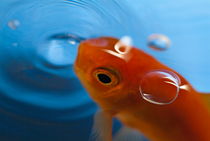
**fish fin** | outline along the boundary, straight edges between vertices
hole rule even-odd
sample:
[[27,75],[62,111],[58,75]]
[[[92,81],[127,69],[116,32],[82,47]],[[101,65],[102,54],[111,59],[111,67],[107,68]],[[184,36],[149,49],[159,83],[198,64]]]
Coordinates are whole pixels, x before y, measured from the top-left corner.
[[113,141],[145,141],[145,137],[139,132],[136,130],[132,129],[128,127],[123,126],[118,132],[115,136]]
[[210,93],[200,93],[203,99],[207,104],[210,109]]
[[91,133],[89,140],[90,141],[112,141],[112,116],[107,114],[106,113],[102,111],[98,111],[95,115],[94,117],[94,121]]

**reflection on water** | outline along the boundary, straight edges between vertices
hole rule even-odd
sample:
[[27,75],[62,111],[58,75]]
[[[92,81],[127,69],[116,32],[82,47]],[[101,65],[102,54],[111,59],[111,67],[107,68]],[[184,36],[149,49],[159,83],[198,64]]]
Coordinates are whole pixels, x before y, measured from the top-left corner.
[[80,42],[84,40],[84,38],[75,35],[67,34],[55,34],[57,35],[52,35],[50,38],[41,45],[38,47],[38,51],[39,57],[41,57],[46,65],[50,65],[56,67],[67,67],[72,65],[74,61],[72,58],[75,58],[77,54],[77,47]]
[[[11,0],[7,1],[1,1],[3,5],[0,5],[1,12],[0,25],[0,59],[5,61],[0,61],[0,67],[5,69],[0,70],[0,74],[5,76],[1,80],[0,90],[3,91],[2,95],[10,98],[15,101],[20,101],[22,102],[9,110],[29,116],[29,114],[22,112],[18,107],[22,104],[26,104],[30,107],[36,107],[38,106],[46,108],[45,112],[35,111],[30,116],[37,116],[45,119],[49,118],[47,113],[49,108],[57,111],[59,108],[71,111],[71,108],[75,110],[78,105],[83,106],[83,110],[92,109],[92,111],[87,114],[89,115],[93,113],[96,107],[87,107],[91,102],[92,103],[88,96],[82,88],[73,71],[72,66],[76,56],[78,44],[83,40],[89,38],[103,35],[120,36],[129,32],[131,27],[127,26],[127,15],[131,14],[129,8],[125,8],[127,13],[126,15],[123,9],[124,5],[119,5],[119,2],[109,1],[101,1],[100,4],[95,2],[56,0],[46,1],[38,0],[34,1],[22,0]],[[80,86],[77,90],[67,89],[69,84],[69,88],[76,85]],[[76,112],[76,115],[81,116],[86,116],[80,107],[80,113]],[[57,89],[48,89],[48,86],[56,86]],[[51,116],[50,119],[55,120],[60,118]],[[7,104],[5,104],[1,107],[5,107]],[[71,119],[72,117],[67,117],[67,119]],[[3,62],[7,62],[6,66]],[[46,79],[46,76],[51,77]],[[122,22],[126,24],[119,24]]]
[[[20,122],[18,119],[11,119],[4,123],[6,127],[11,126],[10,129],[21,130],[29,136],[25,139],[21,138],[20,140],[55,140],[61,136],[68,140],[87,140],[91,126],[90,121],[90,116],[96,111],[96,106],[90,99],[80,84],[72,69],[73,63],[76,57],[78,44],[85,39],[101,36],[115,36],[119,37],[126,35],[133,34],[134,28],[138,28],[129,25],[138,19],[128,21],[127,18],[133,16],[132,9],[125,4],[118,1],[102,1],[46,0],[37,0],[33,1],[23,0],[1,0],[0,9],[0,69],[0,74],[1,78],[0,83],[0,98],[1,96],[0,106],[7,111],[24,117],[32,119],[31,121],[41,120],[41,123],[50,122],[61,122],[60,128],[53,127],[50,131],[47,127],[32,127],[25,121],[21,121],[21,125],[17,125],[15,121]],[[87,121],[79,125],[75,129],[72,123],[82,119]],[[5,130],[3,123],[1,123],[0,134]],[[36,134],[25,129],[36,130]],[[82,136],[78,134],[78,128],[81,132]],[[47,132],[44,136],[40,134]],[[61,129],[59,133],[57,129]],[[7,136],[11,136],[9,132]],[[51,135],[47,137],[46,134]]]

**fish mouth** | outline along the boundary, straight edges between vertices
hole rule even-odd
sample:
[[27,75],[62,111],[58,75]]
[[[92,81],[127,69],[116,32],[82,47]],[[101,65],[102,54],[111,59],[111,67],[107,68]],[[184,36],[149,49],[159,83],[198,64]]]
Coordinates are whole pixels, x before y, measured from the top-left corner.
[[82,79],[85,73],[85,70],[81,68],[79,64],[77,63],[79,62],[76,62],[73,67],[73,69],[76,75],[79,79]]
[[79,62],[80,59],[79,54],[81,53],[78,53],[76,59],[74,63],[73,68],[75,72],[76,73],[80,71],[81,71],[80,62],[79,64],[80,60]]
[[79,68],[77,64],[74,64],[73,68],[76,75],[79,76],[81,73],[82,71],[83,70]]

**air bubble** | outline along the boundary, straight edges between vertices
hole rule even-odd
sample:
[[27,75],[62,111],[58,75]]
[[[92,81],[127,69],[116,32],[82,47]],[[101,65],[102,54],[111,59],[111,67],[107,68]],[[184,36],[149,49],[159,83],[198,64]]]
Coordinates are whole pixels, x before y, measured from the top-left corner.
[[56,34],[48,38],[47,42],[44,42],[38,49],[38,53],[40,57],[45,61],[43,62],[49,66],[60,67],[66,67],[70,66],[74,63],[77,53],[78,46],[80,42],[84,40],[85,39],[81,37],[76,35],[63,33],[59,33],[61,34]]
[[142,79],[140,83],[140,92],[143,99],[151,103],[159,105],[165,105],[170,104],[174,102],[178,96],[180,89],[180,80],[178,76],[174,73],[170,71],[153,71],[148,73],[142,78]]
[[20,22],[17,20],[12,20],[8,22],[8,26],[12,29],[14,30],[18,28],[20,26]]
[[125,36],[121,38],[114,46],[114,51],[110,50],[104,49],[105,52],[117,57],[126,61],[127,62],[130,58],[131,54],[129,53],[132,47],[132,40],[129,36]]
[[155,50],[160,51],[168,49],[170,47],[171,43],[170,39],[166,36],[162,34],[153,34],[148,37],[148,41],[147,43],[149,47]]
[[14,42],[16,43],[12,43],[12,46],[17,47],[18,45],[18,43]]
[[117,53],[122,54],[126,54],[130,51],[132,44],[132,40],[129,36],[125,36],[123,37],[116,43],[114,47]]

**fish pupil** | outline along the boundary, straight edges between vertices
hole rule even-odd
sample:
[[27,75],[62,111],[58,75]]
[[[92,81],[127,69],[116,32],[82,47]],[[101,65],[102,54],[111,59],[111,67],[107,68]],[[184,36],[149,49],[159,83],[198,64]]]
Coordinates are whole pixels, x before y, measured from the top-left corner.
[[111,79],[108,75],[104,74],[98,74],[97,76],[100,82],[101,81],[103,83],[107,84],[111,82]]

